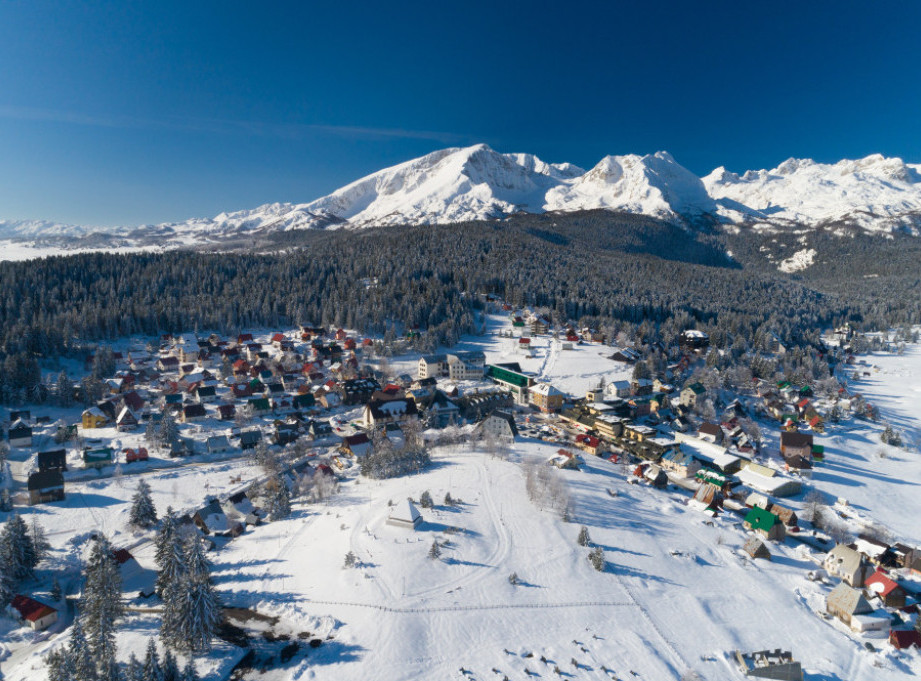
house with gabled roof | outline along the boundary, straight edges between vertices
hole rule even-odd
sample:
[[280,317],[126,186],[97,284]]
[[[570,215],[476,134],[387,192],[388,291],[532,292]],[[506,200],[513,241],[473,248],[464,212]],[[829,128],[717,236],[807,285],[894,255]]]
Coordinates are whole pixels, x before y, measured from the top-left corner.
[[907,593],[903,587],[902,587],[881,570],[878,569],[867,577],[864,584],[864,589],[868,598],[879,597],[884,605],[888,607],[901,608],[905,606],[906,602]]
[[119,413],[116,419],[116,427],[118,431],[125,431],[132,430],[138,427],[139,423],[139,417],[126,405]]
[[10,604],[10,609],[17,617],[22,622],[28,626],[34,631],[40,631],[46,629],[57,621],[57,611],[56,609],[35,600],[28,596],[22,595],[15,595]]
[[867,577],[872,573],[872,568],[864,560],[863,556],[856,550],[844,544],[837,544],[827,555],[822,565],[828,574],[839,578],[845,583],[853,587],[859,588],[863,586]]
[[841,581],[826,598],[826,611],[853,629],[858,622],[855,618],[862,615],[868,615],[873,612],[873,608],[860,592],[860,591]]
[[706,390],[702,384],[698,382],[695,382],[685,387],[679,394],[679,403],[688,408],[694,408],[700,400],[704,399],[706,395]]
[[50,470],[43,472],[36,472],[29,475],[27,483],[30,505],[65,500],[64,479],[61,471],[57,470]]
[[786,535],[785,526],[778,516],[762,508],[756,506],[750,509],[744,520],[744,527],[753,531],[770,540],[779,541],[783,540]]
[[40,472],[56,471],[63,472],[67,472],[66,457],[66,449],[62,449],[42,451],[38,453],[37,458],[38,467]]

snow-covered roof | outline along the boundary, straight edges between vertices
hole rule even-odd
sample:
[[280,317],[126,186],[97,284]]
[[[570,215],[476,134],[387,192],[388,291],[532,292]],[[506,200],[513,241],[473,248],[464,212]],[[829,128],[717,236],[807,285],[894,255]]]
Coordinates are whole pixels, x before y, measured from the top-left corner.
[[422,518],[421,514],[411,500],[406,499],[395,504],[392,508],[389,515],[390,519],[414,524]]

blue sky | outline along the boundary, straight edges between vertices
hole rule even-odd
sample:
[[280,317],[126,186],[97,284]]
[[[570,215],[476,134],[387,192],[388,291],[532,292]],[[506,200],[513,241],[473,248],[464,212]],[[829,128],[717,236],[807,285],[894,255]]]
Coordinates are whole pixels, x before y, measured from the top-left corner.
[[443,147],[485,142],[501,152],[533,152],[545,160],[591,167],[604,155],[669,150],[681,164],[701,175],[722,164],[735,171],[774,166],[791,156],[830,161],[878,152],[921,163],[921,71],[917,66],[921,2],[530,2],[398,3],[86,2],[28,0],[0,3],[0,218],[40,218],[102,226],[186,219],[278,201],[306,202],[376,169]]

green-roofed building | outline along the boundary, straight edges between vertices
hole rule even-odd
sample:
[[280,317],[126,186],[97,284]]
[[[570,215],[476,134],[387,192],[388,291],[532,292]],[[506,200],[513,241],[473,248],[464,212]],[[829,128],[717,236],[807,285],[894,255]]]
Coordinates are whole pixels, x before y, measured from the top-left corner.
[[782,521],[776,514],[755,505],[746,516],[744,521],[744,525],[747,529],[751,529],[769,540],[780,541],[784,539],[785,535],[785,527]]
[[512,393],[515,403],[522,405],[527,405],[529,388],[534,384],[534,379],[531,377],[522,373],[517,364],[513,366],[505,365],[487,365],[486,376],[505,389]]

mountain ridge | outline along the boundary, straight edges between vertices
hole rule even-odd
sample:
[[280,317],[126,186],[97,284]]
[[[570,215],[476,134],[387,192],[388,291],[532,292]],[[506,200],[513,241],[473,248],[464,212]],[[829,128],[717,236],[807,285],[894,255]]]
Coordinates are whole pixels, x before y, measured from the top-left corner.
[[606,156],[588,171],[569,163],[548,163],[529,153],[498,153],[483,143],[471,146],[442,149],[367,175],[323,197],[304,203],[268,203],[256,208],[222,213],[214,217],[132,227],[98,228],[39,220],[0,220],[0,239],[23,241],[53,241],[66,247],[68,239],[109,238],[127,242],[164,243],[176,247],[280,230],[358,228],[399,224],[439,224],[500,219],[516,214],[601,209],[641,214],[685,224],[703,215],[725,225],[745,225],[760,229],[854,227],[870,232],[904,231],[916,235],[921,231],[921,166],[877,154],[827,165],[808,159],[788,159],[774,168],[734,173],[721,166],[700,179],[681,165],[666,151],[643,155]]

